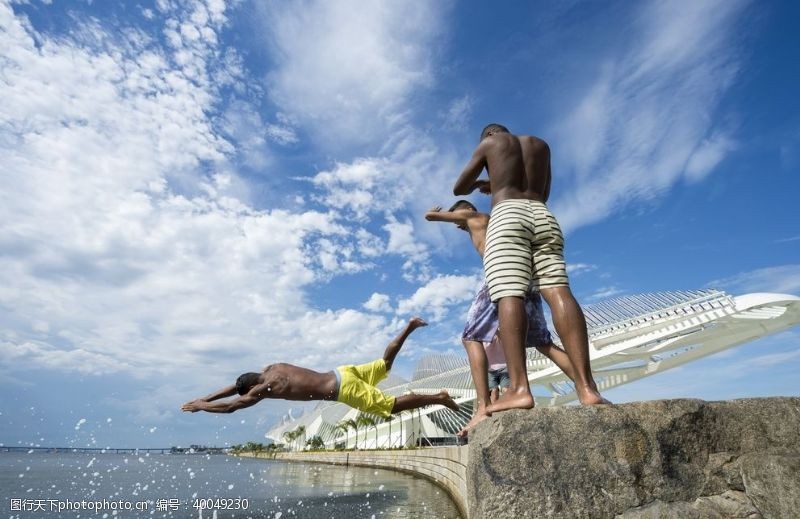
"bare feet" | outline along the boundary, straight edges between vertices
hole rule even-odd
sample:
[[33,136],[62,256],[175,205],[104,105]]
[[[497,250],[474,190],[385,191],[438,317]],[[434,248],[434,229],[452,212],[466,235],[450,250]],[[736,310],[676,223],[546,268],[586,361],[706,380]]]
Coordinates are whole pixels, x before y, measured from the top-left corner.
[[479,423],[491,416],[488,412],[479,412],[472,417],[472,418],[463,428],[456,433],[456,436],[460,438],[466,438],[469,431],[473,428]]
[[580,403],[583,405],[611,404],[611,402],[600,395],[596,388],[588,387],[580,387],[576,386],[576,390]]
[[443,405],[454,411],[459,411],[460,407],[454,400],[450,397],[448,391],[442,390],[437,395],[440,401],[440,405]]
[[530,409],[534,407],[535,403],[533,396],[529,391],[521,390],[517,391],[509,389],[496,401],[486,407],[486,411],[490,414],[511,409]]
[[408,325],[411,330],[414,330],[421,327],[427,326],[428,324],[425,320],[418,316],[417,316],[410,318]]

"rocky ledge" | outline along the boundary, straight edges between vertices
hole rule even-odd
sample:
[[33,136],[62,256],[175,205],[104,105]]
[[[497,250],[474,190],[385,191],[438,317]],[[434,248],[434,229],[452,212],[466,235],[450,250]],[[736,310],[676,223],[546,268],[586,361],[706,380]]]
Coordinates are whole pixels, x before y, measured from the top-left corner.
[[628,519],[661,518],[800,518],[800,398],[781,397],[714,402],[685,399],[590,407],[561,407],[499,413],[470,432],[469,461],[467,468],[468,498],[471,519],[493,518],[615,518]]

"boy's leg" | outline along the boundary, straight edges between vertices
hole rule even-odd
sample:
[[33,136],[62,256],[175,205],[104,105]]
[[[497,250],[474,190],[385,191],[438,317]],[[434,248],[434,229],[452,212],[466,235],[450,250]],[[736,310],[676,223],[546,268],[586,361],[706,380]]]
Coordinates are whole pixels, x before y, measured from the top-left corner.
[[475,413],[471,420],[456,434],[459,436],[465,436],[468,431],[477,424],[490,416],[486,411],[486,406],[489,404],[490,396],[487,377],[488,369],[487,359],[485,349],[482,343],[477,341],[462,340],[467,353],[471,374],[476,391],[477,408]]
[[498,397],[502,395],[506,392],[510,385],[510,379],[508,373],[507,368],[503,368],[497,372]]
[[585,405],[609,403],[598,393],[591,371],[589,357],[588,334],[584,314],[568,286],[557,286],[549,288],[541,288],[541,294],[550,307],[554,325],[574,368],[574,380],[577,394],[580,402]]
[[498,302],[499,326],[498,335],[503,347],[510,379],[510,387],[497,401],[487,407],[487,412],[492,413],[512,409],[528,409],[534,407],[534,400],[528,383],[525,350],[525,342],[527,331],[527,316],[523,297],[508,296],[500,298]]
[[558,367],[574,382],[575,380],[575,369],[568,355],[562,350],[552,343],[541,346],[536,346],[537,350],[549,359]]
[[391,412],[393,414],[412,409],[423,407],[430,405],[442,405],[447,407],[454,411],[458,411],[459,407],[444,389],[437,394],[433,395],[409,394],[396,397],[394,405]]
[[387,371],[391,370],[392,364],[408,336],[415,330],[420,327],[427,326],[427,324],[421,317],[412,317],[409,321],[403,331],[389,343],[383,355],[383,358],[386,365]]

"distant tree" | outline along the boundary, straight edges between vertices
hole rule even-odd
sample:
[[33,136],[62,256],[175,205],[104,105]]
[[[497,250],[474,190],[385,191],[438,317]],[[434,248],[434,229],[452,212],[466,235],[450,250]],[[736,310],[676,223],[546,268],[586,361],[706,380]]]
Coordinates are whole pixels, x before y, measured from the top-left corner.
[[395,415],[391,415],[388,417],[384,417],[383,420],[384,423],[388,423],[389,427],[388,442],[384,443],[390,445],[388,446],[392,446],[388,443],[392,441],[392,424],[395,418]]
[[344,432],[345,436],[345,448],[347,448],[347,444],[349,440],[349,430],[350,428],[347,420],[343,420],[338,422],[334,429],[338,431]]
[[[365,429],[364,442],[365,440],[364,448],[367,448],[367,432],[366,428],[371,426],[375,427],[376,423],[374,419],[368,415],[364,414],[360,414],[356,420],[359,426],[363,426]],[[377,427],[376,429],[376,446],[377,444]]]
[[312,449],[318,450],[324,448],[324,442],[321,436],[315,435],[306,441],[306,446]]
[[355,440],[354,449],[358,450],[358,431],[359,425],[356,420],[352,419],[349,419],[344,422],[347,424],[348,428],[353,429],[355,432]]
[[[295,439],[300,438],[304,435],[306,431],[306,427],[302,425],[298,426],[295,430],[296,435]],[[297,450],[301,450],[299,445],[297,445]]]

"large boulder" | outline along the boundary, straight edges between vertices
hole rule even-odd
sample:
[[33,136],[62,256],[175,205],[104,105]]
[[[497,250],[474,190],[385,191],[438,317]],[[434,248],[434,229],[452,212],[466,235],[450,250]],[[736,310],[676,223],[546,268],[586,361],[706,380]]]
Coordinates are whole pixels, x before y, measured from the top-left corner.
[[800,398],[768,398],[715,402],[684,399],[589,407],[570,406],[499,413],[470,432],[468,475],[468,500],[471,519],[492,518],[589,518],[618,517],[630,518],[707,517],[778,518],[800,516],[800,479],[797,474],[800,463]]

